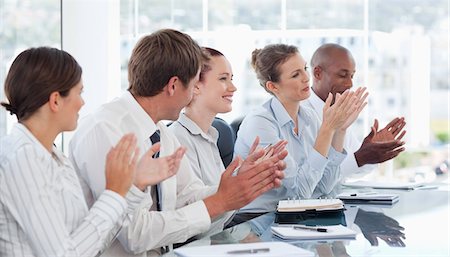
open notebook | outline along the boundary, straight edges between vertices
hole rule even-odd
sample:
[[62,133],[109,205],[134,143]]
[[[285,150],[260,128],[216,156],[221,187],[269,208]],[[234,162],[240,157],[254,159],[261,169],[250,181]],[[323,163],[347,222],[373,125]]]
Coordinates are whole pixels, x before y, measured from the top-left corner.
[[343,203],[340,199],[304,199],[300,200],[279,200],[277,211],[280,212],[298,212],[310,210],[320,211],[325,210],[338,210],[344,208]]
[[212,245],[207,246],[181,247],[174,250],[175,254],[182,257],[218,256],[219,257],[231,256],[248,257],[295,257],[313,257],[314,253],[309,251],[284,242],[260,242],[258,243],[234,244]]
[[[291,225],[285,225],[281,226],[272,226],[271,229],[272,233],[278,237],[287,240],[313,240],[336,239],[355,239],[356,235],[356,232],[344,226],[340,225],[326,226],[312,227],[310,228],[315,228],[318,230],[312,229],[304,229],[305,226]],[[325,231],[327,232],[317,231],[321,229],[327,230]]]

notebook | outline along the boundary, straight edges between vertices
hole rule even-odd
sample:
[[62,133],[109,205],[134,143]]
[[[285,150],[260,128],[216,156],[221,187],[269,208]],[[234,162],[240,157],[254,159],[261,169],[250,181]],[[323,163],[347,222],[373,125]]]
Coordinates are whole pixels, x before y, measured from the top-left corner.
[[388,205],[393,204],[399,201],[399,195],[395,194],[386,194],[374,192],[363,192],[361,193],[344,193],[337,195],[337,199],[338,198],[345,202],[343,203],[350,204],[386,204]]
[[338,210],[344,208],[343,203],[340,199],[304,199],[300,200],[279,200],[277,211],[280,212],[300,212],[310,210],[320,211],[327,210]]
[[356,239],[356,232],[342,225],[324,226],[315,227],[315,228],[326,229],[326,232],[322,232],[311,229],[298,229],[296,225],[286,226],[272,226],[271,230],[274,235],[280,238],[287,240],[314,240],[337,239]]
[[182,257],[215,256],[223,257],[228,256],[251,257],[298,257],[313,257],[315,253],[284,242],[259,242],[257,243],[215,245],[186,247],[188,246],[178,248],[174,250],[175,254]]

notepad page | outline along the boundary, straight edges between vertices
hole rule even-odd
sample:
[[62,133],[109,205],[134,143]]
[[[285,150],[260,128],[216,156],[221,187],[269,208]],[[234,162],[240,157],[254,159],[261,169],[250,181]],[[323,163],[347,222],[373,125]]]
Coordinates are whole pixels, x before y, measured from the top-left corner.
[[316,210],[334,210],[343,208],[343,202],[339,199],[303,199],[301,200],[280,200],[278,204],[278,211],[281,212],[295,211]]
[[[260,242],[258,243],[234,244],[213,245],[205,246],[199,246],[191,247],[185,246],[175,249],[174,251],[177,256],[188,257],[210,256],[221,257],[229,256],[250,257],[295,257],[313,257],[315,253],[284,242]],[[267,248],[271,249],[267,252],[243,254],[231,254],[228,252],[232,251],[254,249],[264,249]]]

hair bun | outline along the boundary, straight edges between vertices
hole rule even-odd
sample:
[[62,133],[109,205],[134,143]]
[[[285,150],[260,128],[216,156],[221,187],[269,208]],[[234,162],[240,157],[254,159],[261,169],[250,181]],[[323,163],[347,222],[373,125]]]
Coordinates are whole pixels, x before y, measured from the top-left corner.
[[1,105],[6,108],[6,110],[10,112],[11,115],[17,115],[17,110],[18,112],[17,108],[16,108],[13,106],[7,103],[2,102]]

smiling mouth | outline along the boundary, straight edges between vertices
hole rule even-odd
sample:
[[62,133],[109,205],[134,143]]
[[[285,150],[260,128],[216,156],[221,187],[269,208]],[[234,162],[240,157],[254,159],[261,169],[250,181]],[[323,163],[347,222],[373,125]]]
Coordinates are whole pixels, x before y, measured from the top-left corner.
[[232,96],[223,96],[222,98],[231,102],[233,101]]

